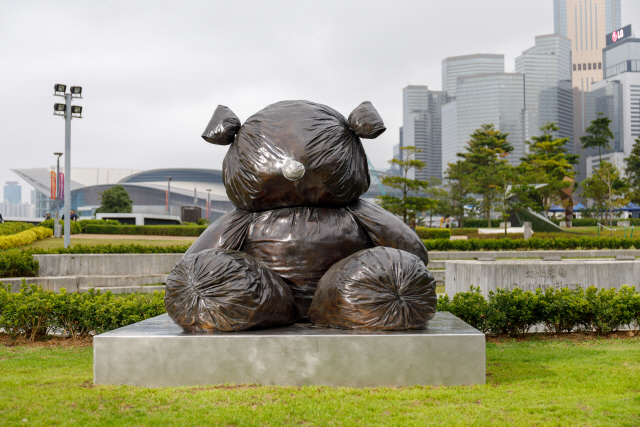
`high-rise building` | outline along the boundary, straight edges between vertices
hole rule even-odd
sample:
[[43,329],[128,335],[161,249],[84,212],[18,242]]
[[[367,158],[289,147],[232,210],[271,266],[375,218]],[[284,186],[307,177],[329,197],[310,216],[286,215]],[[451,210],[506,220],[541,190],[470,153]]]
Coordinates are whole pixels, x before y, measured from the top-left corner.
[[554,136],[561,138],[571,138],[564,148],[573,153],[573,99],[571,77],[571,40],[559,34],[536,36],[534,46],[524,51],[522,55],[516,58],[516,72],[524,74],[525,82],[525,112],[524,135],[525,140],[530,140],[534,136],[540,136],[540,127],[549,122],[555,122],[560,130]]
[[506,140],[515,148],[508,156],[509,164],[518,165],[525,152],[524,135],[524,75],[519,73],[490,73],[458,77],[457,81],[456,114],[458,152],[463,150],[465,142],[469,140],[472,133],[484,124],[493,124],[495,129],[509,134]]
[[7,181],[4,187],[4,200],[5,200],[11,203],[17,204],[21,202],[21,187],[18,182],[14,181]]
[[602,80],[602,50],[606,45],[606,35],[621,27],[621,0],[554,0],[554,32],[567,37],[572,40],[572,76],[573,86],[584,92],[590,91],[591,84]]
[[474,54],[445,58],[442,62],[442,90],[447,92],[450,97],[456,98],[456,86],[458,77],[474,74],[501,73],[505,71],[504,55],[500,54]]
[[450,100],[446,92],[429,90],[427,86],[410,85],[403,89],[403,113],[402,142],[403,146],[413,146],[422,151],[416,155],[416,159],[424,162],[426,166],[421,170],[415,170],[415,179],[442,178],[442,149],[441,126],[441,107]]
[[[597,117],[596,113],[601,112],[612,121],[610,125],[614,138],[610,143],[611,149],[603,153],[602,158],[616,164],[621,170],[624,166],[623,161],[631,152],[636,138],[640,137],[640,38],[630,38],[621,39],[605,48],[602,53],[603,57],[602,61],[606,66],[603,71],[604,80],[594,84],[590,93],[585,95],[585,116],[588,123]],[[586,162],[586,176],[591,175],[593,168],[598,166],[600,159],[597,147],[585,150]]]

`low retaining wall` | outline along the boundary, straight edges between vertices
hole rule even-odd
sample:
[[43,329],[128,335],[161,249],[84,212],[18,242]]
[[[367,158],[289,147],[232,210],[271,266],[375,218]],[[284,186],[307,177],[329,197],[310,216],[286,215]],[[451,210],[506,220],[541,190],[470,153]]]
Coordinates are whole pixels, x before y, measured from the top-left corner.
[[631,256],[640,257],[640,250],[636,249],[624,249],[608,250],[541,250],[511,251],[429,251],[429,260],[472,260],[479,257],[488,258],[539,258],[552,257],[575,258],[604,258],[622,256]]
[[578,287],[586,288],[590,286],[619,289],[623,285],[635,286],[640,289],[640,261],[600,260],[570,260],[557,261],[509,260],[497,261],[473,261],[469,260],[449,261],[445,262],[445,291],[450,298],[458,292],[468,292],[471,285],[479,287],[483,296],[488,296],[490,290],[495,292],[498,288],[508,289],[519,288],[526,291],[541,288],[560,288],[565,287],[574,288]]
[[87,276],[161,274],[168,273],[182,257],[184,254],[66,254],[56,255],[33,255],[39,263],[39,276],[43,277],[50,276]]

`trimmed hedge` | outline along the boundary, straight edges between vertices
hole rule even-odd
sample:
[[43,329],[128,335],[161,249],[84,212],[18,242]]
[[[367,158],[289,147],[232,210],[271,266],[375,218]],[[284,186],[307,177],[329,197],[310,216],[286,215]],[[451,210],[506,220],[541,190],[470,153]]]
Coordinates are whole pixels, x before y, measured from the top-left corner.
[[446,295],[438,299],[437,310],[450,312],[472,326],[486,333],[516,336],[525,333],[531,326],[541,323],[545,325],[547,330],[554,333],[571,332],[581,330],[592,330],[600,334],[615,331],[624,326],[640,332],[640,292],[624,284],[619,291],[615,289],[599,289],[593,286],[586,289],[538,289],[534,292],[516,288],[512,290],[499,289],[495,292],[490,292],[487,300],[482,296],[479,289],[472,286],[470,291],[458,293],[451,299]]
[[34,227],[34,225],[29,223],[17,222],[8,222],[4,223],[0,223],[0,236],[5,236],[19,233],[25,231]]
[[[464,228],[488,228],[488,221],[484,219],[465,218],[463,222]],[[500,222],[503,222],[499,219],[492,219],[491,224],[491,228],[499,228]]]
[[127,225],[87,225],[84,232],[88,234],[109,234],[132,235],[154,235],[177,236],[198,236],[204,232],[207,226],[189,225],[149,225],[145,226]]
[[544,238],[534,237],[528,240],[522,239],[511,239],[507,238],[497,239],[480,239],[458,240],[451,241],[446,239],[424,240],[423,241],[427,250],[440,251],[469,251],[492,250],[496,251],[501,250],[560,250],[583,249],[640,249],[640,238],[616,238],[594,237]]
[[[82,228],[78,221],[72,221],[70,222],[71,226],[71,230],[70,234],[77,234],[82,233]],[[40,225],[41,227],[45,227],[51,229],[53,232],[54,228],[54,219],[50,219],[43,221]],[[61,226],[62,232],[64,235],[64,220],[60,219],[59,222]]]
[[32,252],[28,251],[9,250],[4,252],[0,252],[0,278],[19,277],[35,277],[38,275],[39,267],[39,262],[32,257]]
[[53,235],[53,231],[47,228],[41,227],[34,227],[18,233],[0,237],[0,250],[15,248],[20,246],[24,246]]
[[[608,224],[607,219],[602,220],[594,218],[574,218],[572,221],[572,227],[591,227],[597,226],[598,221],[604,225]],[[629,221],[631,225],[640,226],[640,219],[634,218],[628,219],[614,219],[613,222],[614,226],[617,226],[617,221]],[[559,225],[561,221],[564,221],[564,219],[551,218],[550,220],[556,224]]]
[[81,228],[83,233],[84,233],[87,226],[92,225],[121,225],[120,221],[114,220],[102,220],[90,219],[88,220],[81,220],[77,221],[77,223]]
[[170,253],[185,253],[192,244],[181,245],[159,246],[132,244],[119,244],[117,245],[111,244],[87,245],[75,244],[67,248],[62,247],[47,249],[32,248],[27,251],[33,254],[120,254],[124,253],[137,254]]
[[74,339],[86,337],[93,333],[98,334],[150,318],[165,313],[164,302],[164,292],[157,291],[152,294],[134,294],[121,297],[116,297],[109,292],[103,294],[92,289],[86,293],[67,293],[64,289],[59,293],[43,290],[41,286],[23,284],[19,293],[12,293],[9,286],[0,283],[0,328],[4,328],[5,332],[11,336],[18,336],[32,340],[39,338],[51,332],[60,332]]
[[416,227],[416,232],[418,236],[422,239],[449,239],[451,235],[450,229],[429,228],[421,227]]

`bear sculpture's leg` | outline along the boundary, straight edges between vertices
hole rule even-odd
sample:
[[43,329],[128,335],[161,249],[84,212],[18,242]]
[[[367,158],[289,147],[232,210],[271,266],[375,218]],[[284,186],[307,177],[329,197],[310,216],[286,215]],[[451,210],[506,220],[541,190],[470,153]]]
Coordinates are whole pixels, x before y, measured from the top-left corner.
[[421,259],[414,255],[401,250],[385,247],[378,247],[360,251],[336,263],[327,271],[318,284],[309,312],[309,318],[315,325],[347,329],[392,330],[425,329],[435,313],[437,300],[434,277],[427,269]]
[[257,328],[284,326],[294,323],[298,315],[294,298],[286,284],[276,273],[244,252],[222,249],[210,249],[186,256],[180,260],[172,270],[167,281],[165,300],[165,307],[170,317],[185,330],[197,332],[206,331],[236,331]]

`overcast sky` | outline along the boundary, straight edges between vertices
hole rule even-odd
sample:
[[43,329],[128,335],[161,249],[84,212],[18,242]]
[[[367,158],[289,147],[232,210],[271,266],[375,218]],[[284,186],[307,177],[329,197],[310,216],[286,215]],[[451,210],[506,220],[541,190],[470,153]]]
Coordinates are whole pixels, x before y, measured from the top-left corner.
[[[332,106],[346,117],[361,101],[371,100],[389,129],[376,140],[362,140],[369,157],[376,169],[387,169],[402,121],[402,88],[409,84],[426,85],[435,90],[441,90],[441,62],[444,57],[478,53],[505,53],[506,72],[514,71],[514,58],[533,45],[535,36],[553,32],[553,0],[284,1],[54,1],[0,0],[0,191],[6,180],[19,180],[10,168],[51,167],[55,162],[54,151],[64,151],[64,119],[52,116],[54,103],[62,99],[52,96],[54,83],[83,86],[83,99],[73,103],[84,107],[83,120],[72,120],[72,167],[151,169],[168,167],[220,169],[227,148],[208,144],[199,138],[218,103],[230,107],[242,121],[269,104],[286,99],[304,99]],[[640,0],[622,0],[622,23],[640,29]],[[23,182],[23,201],[29,201],[31,186]]]

